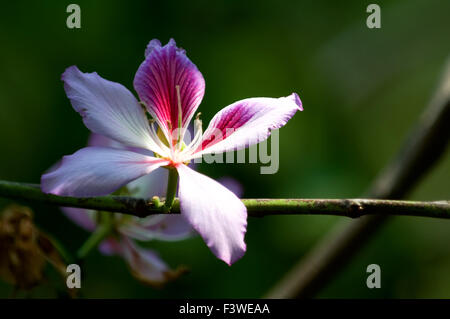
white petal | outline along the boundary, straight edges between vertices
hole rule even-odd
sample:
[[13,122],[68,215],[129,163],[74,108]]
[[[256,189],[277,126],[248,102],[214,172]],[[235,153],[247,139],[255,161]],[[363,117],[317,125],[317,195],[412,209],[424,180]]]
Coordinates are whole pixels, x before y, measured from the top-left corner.
[[161,166],[167,165],[168,161],[124,150],[98,147],[87,147],[70,156],[65,156],[58,168],[42,176],[41,183],[41,187],[44,192],[58,195],[82,197],[97,196],[110,194],[119,188]]
[[179,195],[181,212],[191,224],[194,229],[202,236],[208,246],[216,256],[230,265],[243,256],[246,249],[246,245],[244,239],[247,223],[247,212],[246,208],[239,198],[219,183],[210,178],[195,171],[184,165],[179,165],[177,168],[179,175]]
[[164,215],[150,216],[143,219],[136,220],[132,220],[128,223],[121,226],[119,230],[122,234],[141,241],[153,240],[153,239],[169,241],[175,241],[185,239],[193,234],[193,230],[191,226],[182,215],[175,215],[168,214]]
[[91,131],[111,138],[127,146],[149,149],[162,155],[163,151],[150,136],[150,130],[148,120],[144,111],[132,93],[121,84],[109,81],[102,78],[96,73],[82,73],[77,67],[73,66],[66,69],[62,77],[66,93],[71,101],[74,108],[83,118],[84,123]]
[[174,272],[170,270],[166,263],[154,252],[150,250],[138,247],[133,241],[123,236],[121,241],[123,257],[126,259],[135,277],[145,283],[152,285],[159,285],[163,284],[174,277]]

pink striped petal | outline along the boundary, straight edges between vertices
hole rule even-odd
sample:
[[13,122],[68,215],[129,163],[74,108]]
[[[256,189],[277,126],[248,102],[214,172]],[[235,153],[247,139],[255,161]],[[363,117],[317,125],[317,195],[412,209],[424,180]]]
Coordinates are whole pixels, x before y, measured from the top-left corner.
[[218,153],[242,149],[254,144],[261,142],[269,137],[272,129],[277,129],[285,125],[290,118],[298,111],[303,111],[302,104],[297,94],[294,93],[287,97],[275,98],[250,98],[236,102],[223,109],[214,116],[204,134],[201,147],[197,149],[192,158],[199,157],[203,154],[212,153]]
[[71,101],[74,108],[83,118],[84,123],[92,132],[100,134],[115,140],[127,146],[145,148],[161,152],[159,148],[155,147],[154,143],[150,136],[149,125],[144,111],[136,99],[130,91],[120,84],[109,81],[102,78],[96,73],[82,73],[75,65],[66,69],[62,76],[66,93]]
[[179,165],[177,168],[179,176],[179,193],[181,213],[191,224],[196,231],[201,235],[208,246],[217,257],[230,265],[239,259],[244,255],[246,248],[244,237],[246,231],[247,221],[247,211],[245,206],[233,193],[217,182],[206,176],[196,172],[185,165]]
[[97,196],[110,194],[119,188],[161,166],[167,165],[168,161],[124,150],[98,147],[87,147],[70,156],[65,156],[58,168],[42,176],[41,181],[42,192],[60,195],[82,197]]
[[195,111],[199,105],[203,97],[205,88],[205,82],[202,75],[195,65],[187,58],[185,51],[177,47],[175,42],[172,38],[167,45],[162,46],[158,40],[152,40],[149,44],[146,50],[146,59],[140,66],[136,74],[134,81],[134,86],[140,98],[146,105],[149,112],[158,123],[165,133],[168,138],[172,137],[172,131],[178,128],[179,108],[176,86],[179,85],[182,115],[181,114],[183,130],[187,127]]

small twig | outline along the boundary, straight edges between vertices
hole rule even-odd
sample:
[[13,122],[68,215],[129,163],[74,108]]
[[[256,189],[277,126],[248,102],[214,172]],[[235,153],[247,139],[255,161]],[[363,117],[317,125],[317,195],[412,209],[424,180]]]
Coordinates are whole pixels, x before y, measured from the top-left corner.
[[[392,215],[415,216],[450,219],[450,201],[442,201],[428,202],[358,199],[242,199],[250,216],[259,217],[270,215],[331,215],[345,217],[356,218],[366,215],[380,215],[387,216]],[[141,217],[158,214],[164,214],[168,210],[163,206],[154,204],[154,200],[149,201],[144,199],[116,196],[107,196],[88,198],[65,197],[42,193],[38,185],[24,184],[4,181],[0,181],[0,197],[5,197],[22,200],[49,204],[66,207],[74,207],[83,208],[105,212],[112,212],[126,214]],[[180,208],[178,200],[174,200],[173,206],[169,213],[174,214],[180,213]]]

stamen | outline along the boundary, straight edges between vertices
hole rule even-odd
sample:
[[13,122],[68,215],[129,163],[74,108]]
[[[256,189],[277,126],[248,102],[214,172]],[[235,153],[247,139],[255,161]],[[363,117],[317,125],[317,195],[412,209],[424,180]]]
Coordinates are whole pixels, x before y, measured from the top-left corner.
[[157,139],[155,139],[150,133],[150,139],[148,147],[151,150],[156,154],[158,154],[164,157],[166,156],[168,149],[166,148],[167,150],[164,150],[160,144]]
[[158,135],[156,131],[154,123],[151,123],[150,126],[150,135],[155,144],[160,148],[163,154],[159,154],[159,155],[164,156],[170,152],[169,148],[164,144],[158,136]]
[[[168,147],[161,140],[156,132],[155,127],[156,126],[154,126],[157,121],[153,118],[147,110],[147,106],[145,102],[141,101],[139,101],[140,106],[142,107],[147,117],[150,129],[149,134],[150,135],[149,148],[150,149],[154,152],[156,156],[166,157],[171,153]],[[170,129],[171,126],[170,121],[167,122],[167,123]]]
[[202,122],[200,118],[201,112],[197,113],[196,117],[194,121],[195,135],[193,139],[190,144],[186,147],[182,153],[184,155],[188,154],[190,155],[201,145],[202,141],[203,132],[202,129]]

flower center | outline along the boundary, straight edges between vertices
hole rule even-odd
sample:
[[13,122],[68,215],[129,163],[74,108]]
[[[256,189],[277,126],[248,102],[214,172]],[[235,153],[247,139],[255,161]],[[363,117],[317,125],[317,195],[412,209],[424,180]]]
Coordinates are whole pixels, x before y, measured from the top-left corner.
[[[160,126],[156,124],[154,119],[149,119],[151,140],[152,139],[161,153],[153,150],[155,157],[167,160],[171,163],[168,166],[176,167],[180,164],[190,164],[190,157],[198,148],[202,142],[202,122],[200,118],[201,113],[197,113],[194,122],[194,138],[186,144],[185,139],[186,128],[183,127],[182,118],[182,105],[180,89],[180,85],[176,85],[178,116],[177,126],[176,130],[172,130],[172,124],[169,120],[167,123],[168,132],[164,131]],[[145,104],[141,102],[144,108]]]

